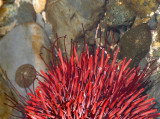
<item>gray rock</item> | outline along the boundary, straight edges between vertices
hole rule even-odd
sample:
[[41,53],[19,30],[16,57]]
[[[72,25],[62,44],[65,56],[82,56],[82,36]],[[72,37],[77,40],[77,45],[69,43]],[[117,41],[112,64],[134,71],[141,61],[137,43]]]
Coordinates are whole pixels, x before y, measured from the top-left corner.
[[99,17],[102,17],[105,6],[105,0],[93,0],[95,1],[91,0],[67,0],[69,5],[73,7],[79,15],[88,20],[97,21],[98,16]]
[[148,62],[145,56],[140,62],[139,65],[141,69],[145,69],[144,68]]
[[147,24],[140,24],[140,25],[133,28],[125,33],[120,40],[119,47],[120,45],[120,56],[121,54],[122,58],[127,57],[127,59],[131,58],[132,60],[132,62],[130,64],[131,67],[136,67],[139,63],[146,55],[149,51],[151,43],[152,37],[151,38],[151,33]]
[[0,13],[0,27],[5,26],[11,23],[16,19],[17,11],[17,6],[13,4],[6,4],[5,6],[4,4],[2,8],[1,6]]
[[0,37],[2,37],[6,34],[12,29],[15,27],[17,22],[16,19],[18,7],[14,4],[7,4],[3,5],[0,9]]
[[156,48],[158,49],[153,49],[153,56],[159,58],[160,56],[160,48]]
[[32,0],[32,3],[37,14],[38,13],[39,13],[43,11],[44,10],[45,10],[46,1],[48,0]]
[[[23,65],[26,64],[30,64],[38,71],[43,70],[44,72],[46,67],[45,65],[40,57],[40,53],[43,53],[42,56],[46,62],[49,62],[49,52],[43,49],[42,47],[48,45],[48,38],[45,32],[41,27],[41,26],[36,23],[32,22],[33,23],[27,23],[20,25],[16,27],[4,37],[0,40],[0,64],[5,71],[6,71],[8,76],[12,83],[19,92],[24,96],[26,95],[25,89],[20,87],[16,82],[15,79],[16,78],[15,74],[18,68]],[[38,82],[36,79],[34,83],[36,88],[37,84],[38,86]],[[33,84],[30,87],[32,90]]]
[[156,30],[158,22],[157,23],[157,18],[155,17],[157,17],[156,13],[155,16],[154,14],[148,22],[148,26],[150,27],[150,30]]
[[[13,100],[17,101],[17,95],[15,95],[14,91],[9,87],[9,83],[7,79],[6,73],[5,72],[1,67],[0,65],[0,119],[7,119],[9,118],[11,113],[13,112],[13,108],[8,106],[9,105],[12,105],[11,101],[5,99],[9,98],[7,96],[7,95],[11,97]],[[4,105],[7,104],[8,104],[8,105]],[[14,119],[16,118],[11,118]]]
[[43,14],[37,13],[36,16],[36,22],[41,25],[46,32],[49,38],[53,37],[52,36],[53,31],[52,33],[53,30],[52,29],[52,23],[51,25],[48,21],[47,23],[43,17]]
[[32,4],[27,2],[22,2],[22,3],[19,8],[18,11],[17,18],[18,24],[21,24],[27,22],[34,22],[36,19],[36,13],[34,9]]
[[[22,2],[19,8],[18,8],[16,4],[5,4],[0,10],[0,37],[2,37],[14,28],[16,25],[21,24],[27,22],[32,22],[36,20],[36,14],[34,10],[33,5],[31,3],[23,2]],[[8,2],[12,2],[10,3],[14,2],[10,0],[11,1],[6,1]]]
[[[159,66],[159,64],[157,60],[154,64],[151,65],[153,66],[151,66],[149,71],[151,71],[153,69],[157,67],[157,69],[154,71],[149,79],[150,82],[149,83],[145,88],[145,94],[149,94],[148,99],[153,98],[154,98],[156,103],[154,107],[154,108],[158,109],[158,112],[160,112],[160,87],[159,89],[160,85],[160,76],[159,67],[156,66]],[[140,68],[143,69],[144,69],[144,68],[148,62],[146,59],[150,57],[148,57],[147,56],[141,60],[139,64]],[[155,119],[160,119],[160,117],[156,117]],[[153,63],[151,61],[149,62]],[[155,60],[155,57],[154,58]]]
[[111,1],[108,5],[107,3],[106,15],[107,19],[107,24],[111,26],[123,26],[121,25],[125,26],[129,26],[132,25],[135,19],[135,15],[136,16],[134,12],[126,8],[124,4],[119,4],[119,0],[113,0],[115,1]]
[[16,1],[14,0],[6,0],[6,3],[11,4],[12,4]]
[[36,16],[36,22],[44,28],[45,21],[43,19],[42,15],[39,13],[37,13]]
[[[154,72],[150,78],[151,84],[150,82],[150,86],[149,84],[147,88],[148,88],[147,94],[149,94],[149,98],[155,97],[153,98],[155,98],[155,102],[156,102],[155,108],[159,110],[157,111],[160,112],[160,87],[159,89],[160,85],[160,73],[158,72]],[[158,119],[160,119],[160,117],[155,118]]]
[[[89,33],[89,31],[93,32],[92,29],[96,30],[97,25],[99,20],[101,19],[105,12],[105,0],[81,0],[47,0],[46,9],[47,20],[52,24],[53,30],[53,34],[55,40],[57,32],[58,36],[62,36],[67,35],[66,44],[67,53],[69,54],[70,53],[71,43],[71,38],[73,41],[77,41],[81,43],[83,42],[83,37],[82,39],[83,33],[82,24],[83,24],[86,31],[87,32],[88,32],[86,36],[86,41],[93,40],[94,36],[93,34]],[[63,38],[59,40],[57,46],[61,48],[64,52],[64,38]]]

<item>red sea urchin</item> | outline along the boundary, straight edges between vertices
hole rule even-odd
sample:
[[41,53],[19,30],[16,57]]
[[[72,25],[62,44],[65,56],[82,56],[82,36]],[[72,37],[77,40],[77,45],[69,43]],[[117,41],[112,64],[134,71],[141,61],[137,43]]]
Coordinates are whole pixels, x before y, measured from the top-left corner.
[[[131,69],[128,66],[131,60],[127,61],[125,59],[119,62],[116,61],[119,50],[117,47],[112,54],[105,53],[105,49],[100,49],[100,47],[97,48],[94,56],[89,54],[88,48],[86,44],[86,47],[81,54],[80,58],[78,58],[75,46],[73,49],[73,54],[70,58],[70,62],[66,55],[65,59],[62,55],[61,50],[58,51],[57,66],[53,64],[49,69],[47,73],[41,72],[40,76],[44,79],[44,82],[39,81],[40,85],[36,88],[34,92],[31,91],[28,95],[29,97],[25,100],[24,107],[25,111],[25,115],[27,119],[78,119],[103,119],[101,118],[110,119],[151,119],[154,117],[159,117],[160,113],[156,113],[158,109],[154,109],[153,107],[155,103],[154,98],[148,99],[147,98],[148,95],[142,95],[145,89],[145,86],[149,83],[148,79],[152,73],[153,70],[149,72],[149,63],[141,72],[139,67]],[[54,54],[52,53],[54,59]]]

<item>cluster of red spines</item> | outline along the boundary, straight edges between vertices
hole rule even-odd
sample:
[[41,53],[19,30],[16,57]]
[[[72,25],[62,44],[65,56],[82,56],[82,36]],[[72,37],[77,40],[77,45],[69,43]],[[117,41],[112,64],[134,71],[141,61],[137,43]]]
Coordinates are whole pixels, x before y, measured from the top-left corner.
[[86,45],[86,50],[82,52],[79,59],[75,48],[73,48],[74,55],[71,57],[69,62],[67,58],[63,57],[61,52],[59,49],[58,55],[58,59],[57,66],[54,65],[47,73],[41,72],[40,76],[44,79],[44,82],[39,81],[40,86],[35,89],[35,93],[28,93],[29,97],[27,104],[25,108],[26,112],[26,117],[30,119],[52,119],[56,118],[69,119],[84,119],[88,118],[101,119],[103,118],[108,119],[151,119],[160,115],[160,113],[156,113],[158,109],[152,109],[155,103],[153,98],[147,99],[148,95],[142,95],[145,87],[148,83],[148,78],[153,71],[149,72],[149,66],[146,66],[142,72],[138,66],[136,69],[130,69],[128,66],[131,60],[127,61],[125,59],[119,62],[116,61],[119,50],[117,49],[112,58],[109,54],[105,53],[105,49],[100,49],[100,47],[97,48],[94,56],[89,54],[88,49]]
[[[39,80],[39,86],[33,91],[29,88],[30,92],[26,97],[22,97],[16,89],[15,89],[19,96],[19,102],[15,102],[9,95],[8,98],[13,104],[13,108],[24,113],[27,119],[71,119],[103,119],[101,118],[110,119],[152,119],[156,117],[160,116],[160,113],[156,113],[158,110],[153,108],[155,104],[154,99],[155,98],[147,99],[148,95],[141,95],[144,91],[146,86],[149,82],[149,78],[154,70],[150,70],[150,62],[141,72],[140,67],[130,69],[128,66],[131,60],[127,61],[124,59],[118,62],[117,57],[119,50],[115,48],[110,55],[109,52],[111,47],[109,47],[107,51],[98,47],[96,50],[94,55],[90,55],[86,44],[86,49],[84,45],[80,58],[78,58],[75,46],[73,49],[73,55],[71,56],[69,61],[67,57],[62,56],[61,49],[58,53],[58,57],[51,51],[47,49],[48,51],[52,53],[53,59],[53,66],[49,67],[46,63],[49,69],[47,73],[41,71],[41,75],[37,72],[39,76],[45,80],[43,82]],[[58,39],[52,44],[54,45]],[[56,65],[54,61],[56,57],[56,63]],[[65,35],[64,39],[67,37]],[[85,38],[84,43],[85,45]]]

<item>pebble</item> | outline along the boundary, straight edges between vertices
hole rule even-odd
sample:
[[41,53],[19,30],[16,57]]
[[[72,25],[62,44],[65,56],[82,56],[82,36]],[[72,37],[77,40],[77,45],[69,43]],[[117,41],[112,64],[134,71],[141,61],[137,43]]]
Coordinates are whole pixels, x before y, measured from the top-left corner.
[[34,0],[32,1],[33,5],[34,9],[35,9],[36,13],[40,13],[41,12],[45,9],[46,1],[47,0]]
[[132,59],[132,62],[130,64],[131,67],[137,67],[140,61],[145,57],[148,52],[149,52],[152,39],[150,29],[149,31],[149,26],[146,24],[141,24],[131,29],[124,34],[120,40],[119,46],[120,48],[120,56],[121,54],[122,58],[127,57],[127,59]]

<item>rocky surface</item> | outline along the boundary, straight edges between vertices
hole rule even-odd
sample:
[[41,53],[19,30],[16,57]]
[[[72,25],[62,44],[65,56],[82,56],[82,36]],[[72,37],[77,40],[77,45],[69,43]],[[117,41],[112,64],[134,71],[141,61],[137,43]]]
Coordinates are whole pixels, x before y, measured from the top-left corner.
[[18,9],[16,5],[10,4],[7,4],[3,5],[0,9],[0,37],[4,36],[4,35],[10,31],[10,30],[14,28],[16,24],[16,20],[17,10]]
[[2,6],[0,10],[0,27],[7,25],[14,21],[17,14],[17,6],[12,4],[6,4]]
[[37,12],[35,13],[40,13],[41,12],[45,9],[46,1],[47,0],[34,0],[32,1],[35,11]]
[[[154,97],[156,101],[156,105],[155,108],[157,108],[160,113],[160,92],[159,88],[160,84],[160,72],[159,71],[157,72],[158,71],[154,72],[150,79],[151,82],[149,86],[148,84],[148,88],[147,93],[149,94],[149,98]],[[156,119],[159,119],[160,117],[158,118]]]
[[[16,96],[14,91],[10,88],[9,89],[9,84],[7,80],[7,77],[3,69],[0,67],[0,118],[3,119],[7,119],[9,118],[11,113],[12,113],[13,109],[14,108],[9,107],[8,105],[13,105],[12,104],[9,100],[6,99],[8,98],[7,95],[14,99],[16,102],[17,100],[17,96]],[[5,104],[9,104],[7,105]]]
[[[126,57],[132,59],[131,67],[136,66],[140,63],[140,66],[143,68],[147,62],[154,58],[158,59],[155,66],[159,66],[160,60],[159,61],[160,53],[160,45],[159,41],[160,37],[159,33],[160,25],[160,6],[157,10],[160,0],[88,0],[0,0],[0,64],[7,73],[8,76],[14,85],[22,95],[26,95],[24,88],[24,79],[26,79],[29,87],[33,86],[32,82],[35,75],[34,70],[32,73],[28,71],[34,67],[37,71],[46,69],[40,55],[41,51],[46,62],[50,62],[50,57],[48,52],[42,48],[43,45],[47,46],[49,41],[53,42],[58,37],[67,35],[65,42],[68,56],[70,54],[71,40],[75,43],[77,43],[78,55],[82,51],[84,43],[84,35],[82,25],[83,24],[85,31],[85,41],[88,45],[91,53],[96,44],[99,45],[100,37],[101,37],[101,44],[104,48],[106,31],[108,35],[107,47],[111,44],[111,40],[114,39],[114,43],[113,48],[118,42],[120,38],[120,45],[119,43],[121,58]],[[157,88],[160,86],[159,79],[159,73],[154,73],[150,80],[154,83],[153,89],[150,87],[147,93],[156,98],[157,103],[156,108],[159,108],[159,98],[160,90]],[[56,45],[64,52],[64,37],[56,41]],[[100,35],[100,30],[96,29],[100,21],[101,23],[101,36]],[[14,114],[17,112],[11,112]],[[0,114],[3,113],[1,110]],[[1,114],[0,118],[2,118]]]
[[122,58],[127,57],[127,59],[131,58],[132,60],[132,61],[130,64],[131,67],[135,66],[134,67],[138,66],[139,63],[141,59],[143,59],[149,51],[151,43],[151,38],[152,40],[151,34],[149,28],[147,24],[142,24],[138,26],[137,26],[134,28],[128,31],[124,34],[120,40],[119,47],[120,45],[120,56],[121,54]]
[[16,19],[17,17],[17,21],[18,23],[16,24],[21,24],[27,22],[32,22],[36,21],[36,13],[34,9],[32,4],[27,2],[23,2],[22,4],[21,2],[20,8],[19,6],[17,15]]
[[[18,76],[17,77],[16,72],[22,72],[24,71],[18,71],[20,66],[22,66],[26,64],[30,64],[38,71],[43,70],[41,69],[45,70],[46,68],[40,56],[40,53],[43,53],[42,56],[46,62],[49,60],[49,52],[48,52],[45,50],[44,50],[43,46],[47,47],[49,41],[47,36],[43,29],[37,24],[33,22],[31,23],[27,23],[20,25],[16,27],[4,37],[1,39],[0,44],[0,56],[1,54],[0,60],[2,67],[7,73],[8,75],[8,77],[14,85],[24,97],[25,93],[25,89],[23,88],[21,88],[23,84],[25,83],[19,85],[18,86],[16,82],[19,81],[20,84],[22,80],[17,80]],[[37,83],[37,82],[34,82],[36,87]],[[30,87],[32,90],[32,85]],[[26,74],[27,72],[27,71],[25,72]]]
[[157,21],[157,14],[154,14],[148,22],[148,26],[150,27],[150,30],[156,30],[158,22]]
[[159,4],[158,4],[156,0],[120,0],[120,2],[126,6],[129,10],[135,12],[135,14],[144,18],[144,17],[148,17],[152,14],[153,16],[153,14],[157,9]]
[[3,0],[0,0],[0,8],[3,4]]
[[10,31],[17,25],[20,24],[27,22],[31,22],[36,21],[36,13],[34,9],[32,4],[28,2],[24,2],[20,3],[20,7],[18,7],[18,5],[13,3],[13,1],[7,1],[6,4],[2,5],[4,6],[0,8],[0,37],[2,37]]
[[[131,27],[133,28],[143,23],[148,23],[149,22],[150,18],[142,18],[138,16],[136,16],[136,18],[132,26]],[[150,24],[148,24],[148,25],[149,25]]]
[[115,1],[111,1],[108,5],[107,3],[106,16],[106,23],[111,26],[131,26],[129,25],[133,24],[134,20],[136,16],[136,14],[132,11],[126,8],[125,5],[126,4],[121,4],[120,5],[119,0],[113,0]]
[[[46,10],[47,20],[52,24],[54,40],[56,38],[56,34],[57,32],[58,36],[62,36],[67,35],[66,44],[67,53],[70,54],[71,40],[72,38],[74,42],[75,41],[82,42],[81,39],[78,38],[84,35],[83,34],[82,22],[86,31],[93,29],[96,30],[96,25],[100,19],[103,15],[105,11],[105,0],[100,0],[102,1],[96,0],[89,0],[84,2],[83,0],[58,0],[60,1],[54,0],[48,0],[46,4]],[[62,40],[58,40],[58,47],[60,47],[63,51],[64,53],[64,46],[63,43],[64,39],[60,39]],[[92,36],[88,36],[87,38],[86,36],[86,40],[87,40]],[[94,37],[93,34],[92,37]],[[89,5],[92,4],[91,6]],[[89,32],[88,35],[90,34]]]

